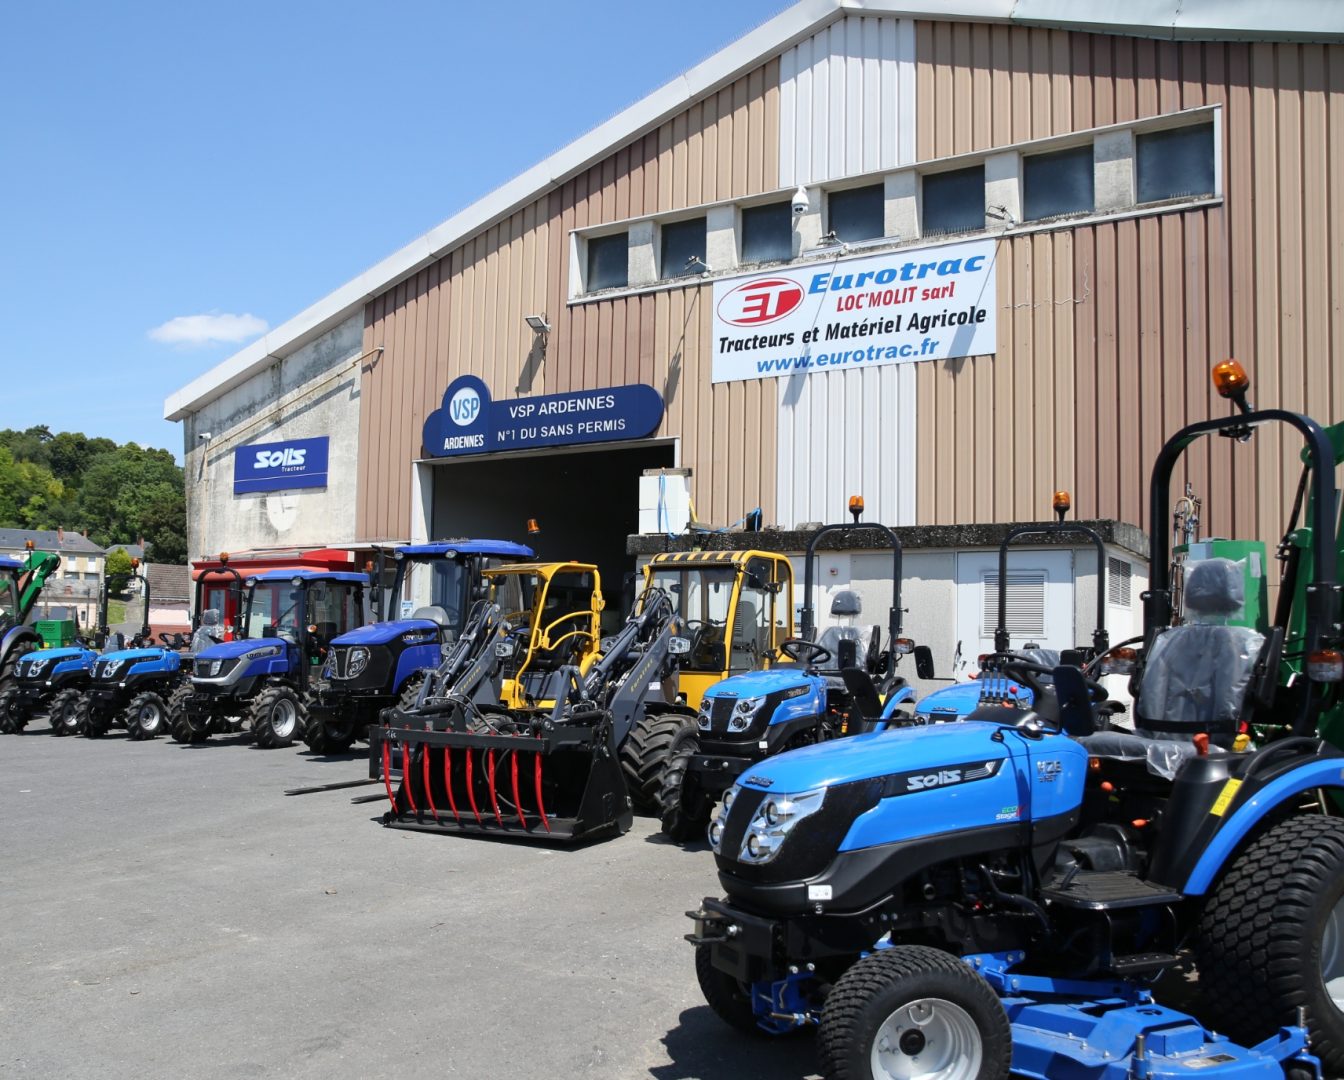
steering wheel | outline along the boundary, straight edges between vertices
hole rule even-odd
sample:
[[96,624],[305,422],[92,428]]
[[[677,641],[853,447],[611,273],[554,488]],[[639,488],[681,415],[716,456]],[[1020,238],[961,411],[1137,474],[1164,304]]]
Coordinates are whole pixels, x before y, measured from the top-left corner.
[[785,657],[798,663],[820,666],[830,661],[832,657],[830,650],[806,639],[798,638],[789,638],[780,643],[779,650]]
[[[1054,668],[1026,658],[1015,653],[999,654],[1002,673],[1027,685],[1038,699],[1049,690],[1040,680],[1041,675],[1053,675]],[[1084,675],[1084,680],[1089,693],[1089,703],[1095,706],[1108,699],[1109,694],[1105,686],[1096,680]]]

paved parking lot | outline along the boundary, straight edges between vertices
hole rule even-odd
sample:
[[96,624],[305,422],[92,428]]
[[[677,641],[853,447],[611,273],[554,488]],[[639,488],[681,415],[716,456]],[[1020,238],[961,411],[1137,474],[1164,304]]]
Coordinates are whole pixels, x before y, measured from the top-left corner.
[[369,788],[285,798],[284,788],[363,776],[362,758],[318,758],[297,750],[262,751],[238,739],[216,739],[194,748],[164,740],[134,745],[117,732],[100,741],[51,738],[38,722],[25,736],[0,738],[0,898],[0,1077],[284,1077],[651,1078],[658,1080],[803,1080],[816,1066],[811,1040],[757,1041],[732,1033],[701,1003],[682,913],[716,888],[711,855],[662,843],[644,818],[623,838],[576,850],[387,830],[374,822],[382,806],[350,802]]

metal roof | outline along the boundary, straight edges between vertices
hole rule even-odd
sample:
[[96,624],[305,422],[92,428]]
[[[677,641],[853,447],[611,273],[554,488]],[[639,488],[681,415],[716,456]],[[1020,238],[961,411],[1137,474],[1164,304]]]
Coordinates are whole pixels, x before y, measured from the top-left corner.
[[247,576],[247,582],[287,582],[299,579],[306,581],[328,581],[367,585],[369,584],[369,578],[366,574],[343,571],[328,571],[309,569],[274,569]]
[[63,536],[56,530],[29,530],[6,528],[0,528],[0,549],[23,549],[27,540],[32,539],[35,549],[52,552],[104,555],[104,549],[75,530],[65,530]]
[[464,540],[458,541],[444,541],[406,545],[396,548],[397,556],[462,554],[504,558],[523,559],[535,559],[535,553],[530,547],[510,541],[492,540]]
[[1344,40],[1344,3],[1309,0],[1072,0],[801,0],[461,211],[179,389],[164,401],[164,419],[180,420],[343,322],[368,302],[443,257],[469,239],[710,94],[833,21],[850,14],[904,16],[930,20],[1028,25],[1177,40]]

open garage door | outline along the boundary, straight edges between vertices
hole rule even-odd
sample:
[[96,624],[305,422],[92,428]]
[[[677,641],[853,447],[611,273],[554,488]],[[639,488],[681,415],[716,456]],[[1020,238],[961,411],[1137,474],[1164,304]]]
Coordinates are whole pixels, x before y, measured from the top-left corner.
[[[633,569],[634,559],[626,554],[626,536],[638,531],[639,478],[645,469],[674,467],[675,449],[671,442],[624,447],[598,447],[591,450],[508,455],[481,459],[447,459],[433,464],[432,538],[465,536],[511,539],[530,544],[542,560],[570,560],[595,563],[600,570],[606,607],[602,625],[606,633],[623,617],[622,588],[626,574]],[[529,538],[525,528],[529,518],[537,519],[542,532]]]

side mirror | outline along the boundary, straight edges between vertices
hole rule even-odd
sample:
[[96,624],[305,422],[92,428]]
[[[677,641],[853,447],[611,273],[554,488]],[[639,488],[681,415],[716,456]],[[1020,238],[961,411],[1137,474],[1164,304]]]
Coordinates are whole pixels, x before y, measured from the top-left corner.
[[1078,649],[1067,649],[1061,651],[1059,664],[1082,668],[1084,665],[1084,656],[1082,651]]
[[917,675],[921,679],[930,680],[935,678],[935,668],[931,648],[924,645],[916,645],[913,650]]

